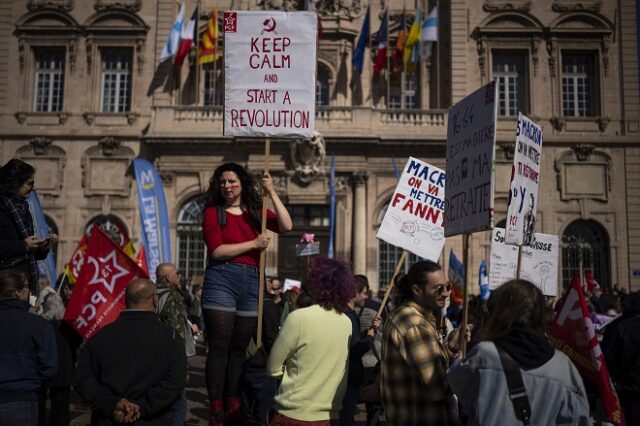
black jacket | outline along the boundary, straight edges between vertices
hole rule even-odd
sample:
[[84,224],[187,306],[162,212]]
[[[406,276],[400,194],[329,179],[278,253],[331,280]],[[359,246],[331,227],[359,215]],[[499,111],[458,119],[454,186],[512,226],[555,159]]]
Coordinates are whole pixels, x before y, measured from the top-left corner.
[[630,315],[623,315],[621,320],[611,328],[608,342],[603,348],[608,369],[612,379],[621,390],[629,397],[640,398],[640,312]]
[[0,367],[0,402],[37,400],[37,393],[43,384],[51,379],[54,375],[58,366],[58,352],[54,330],[50,323],[37,315],[29,313],[27,304],[17,299],[11,299],[0,302]]
[[92,405],[92,425],[115,425],[112,416],[116,403],[123,397],[141,407],[142,418],[135,425],[162,425],[167,423],[169,409],[186,385],[187,362],[183,342],[176,332],[161,322],[155,312],[136,310],[124,310],[115,322],[106,326],[95,334],[83,347],[79,355],[75,378],[75,387],[79,394]]
[[367,335],[368,329],[361,331],[360,328],[360,322],[356,312],[350,308],[345,311],[345,313],[351,321],[352,325],[352,336],[350,341],[349,358],[348,383],[357,387],[361,386],[364,378],[364,367],[362,362],[362,358],[372,347],[373,343],[373,339],[371,336]]

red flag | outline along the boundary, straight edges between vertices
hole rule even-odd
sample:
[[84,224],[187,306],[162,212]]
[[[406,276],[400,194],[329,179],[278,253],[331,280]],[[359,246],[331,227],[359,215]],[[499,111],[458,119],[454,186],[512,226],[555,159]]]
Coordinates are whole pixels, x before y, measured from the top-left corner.
[[144,278],[149,278],[149,272],[145,249],[144,246],[141,246],[139,251],[135,259],[136,264],[137,264],[146,275],[146,277]]
[[83,235],[72,255],[65,269],[65,272],[71,284],[74,285],[84,264],[85,256],[86,258],[87,242],[87,236],[83,232]]
[[146,277],[144,273],[132,259],[97,226],[94,226],[88,241],[86,253],[86,259],[79,275],[70,300],[65,312],[64,320],[70,323],[76,331],[86,339],[90,338],[101,328],[114,321],[125,307],[124,296],[127,285],[134,279],[140,277]]
[[198,13],[198,9],[197,6],[193,13],[191,18],[186,27],[182,30],[180,38],[180,42],[176,56],[174,62],[175,66],[182,66],[185,58],[189,52],[192,46],[193,42],[195,38],[195,31],[197,31],[196,24]]
[[590,318],[588,309],[581,285],[579,275],[575,273],[572,280],[571,287],[559,303],[559,307],[551,329],[551,340],[555,347],[567,354],[576,366],[583,378],[590,380],[598,385],[605,410],[606,420],[617,425],[625,425],[624,419],[618,398],[609,376],[605,361],[595,334],[595,330]]
[[584,274],[585,288],[588,293],[593,293],[593,292],[596,288],[600,288],[599,284],[595,279],[591,271],[584,271]]

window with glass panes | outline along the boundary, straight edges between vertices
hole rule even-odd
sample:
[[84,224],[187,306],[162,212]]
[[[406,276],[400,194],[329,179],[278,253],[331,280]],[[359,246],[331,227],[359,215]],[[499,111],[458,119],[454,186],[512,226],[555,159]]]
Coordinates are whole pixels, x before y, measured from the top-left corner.
[[561,245],[562,251],[562,274],[563,288],[568,288],[574,274],[589,270],[602,288],[611,288],[611,278],[610,239],[607,230],[597,222],[593,220],[578,219],[568,225],[563,233]]
[[222,55],[218,60],[210,63],[204,64],[203,69],[204,73],[203,84],[203,101],[205,106],[222,106],[224,101],[224,65]]
[[391,73],[390,86],[390,90],[389,109],[414,109],[419,108],[419,76],[417,71],[410,74],[404,72],[398,73]]
[[176,229],[177,262],[178,268],[182,273],[184,277],[188,279],[194,276],[203,275],[206,268],[206,248],[202,234],[202,221],[205,202],[200,196],[185,203],[179,214]]
[[316,106],[328,106],[330,103],[330,91],[329,86],[330,76],[330,72],[323,64],[318,64],[318,71],[316,83]]
[[[379,239],[378,244],[379,285],[385,285],[389,284],[402,253],[403,249],[392,245],[384,241]],[[408,252],[403,265],[399,272],[406,273],[411,265],[421,259],[413,253]],[[388,204],[382,208],[380,213],[378,216],[378,226],[382,221],[388,207]]]
[[101,48],[101,76],[102,80],[101,107],[101,112],[126,112],[130,111],[132,86],[131,82],[132,72],[132,50],[128,48]]
[[526,65],[525,55],[514,53],[505,53],[493,52],[493,76],[497,80],[498,88],[498,113],[503,116],[516,116],[519,111],[525,112],[525,81],[525,63]]
[[563,52],[562,61],[562,95],[563,115],[567,117],[584,117],[596,115],[595,106],[595,85],[594,54],[572,53],[567,53]]
[[61,111],[63,106],[65,53],[64,48],[37,48],[35,51],[35,79],[34,102],[34,111],[39,112],[54,112]]

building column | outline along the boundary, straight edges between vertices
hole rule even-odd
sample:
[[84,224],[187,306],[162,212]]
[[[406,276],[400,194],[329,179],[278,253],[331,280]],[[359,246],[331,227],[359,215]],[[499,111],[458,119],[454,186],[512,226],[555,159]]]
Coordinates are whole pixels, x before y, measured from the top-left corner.
[[354,274],[361,274],[366,275],[367,234],[367,217],[366,194],[366,183],[369,175],[365,172],[354,172],[352,176],[354,196],[353,206],[354,210],[353,218],[354,222],[353,227],[353,235],[352,254],[353,270]]

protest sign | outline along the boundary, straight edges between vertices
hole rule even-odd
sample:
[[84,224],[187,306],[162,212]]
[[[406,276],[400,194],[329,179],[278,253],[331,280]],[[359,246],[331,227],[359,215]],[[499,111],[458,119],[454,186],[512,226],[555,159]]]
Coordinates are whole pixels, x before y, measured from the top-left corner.
[[376,237],[393,245],[405,249],[421,257],[437,262],[445,242],[443,228],[445,174],[443,170],[417,159],[410,157],[404,169]]
[[[530,245],[521,247],[520,272],[520,278],[533,282],[546,296],[558,296],[558,275],[559,241],[558,236],[553,235],[536,233]],[[492,234],[489,279],[490,289],[495,289],[508,280],[516,278],[518,261],[518,247],[504,243],[505,228],[494,228]]]
[[496,83],[492,81],[460,101],[449,110],[446,152],[446,168],[447,173],[445,193],[445,210],[444,229],[445,237],[493,228],[495,138],[496,107]]
[[224,11],[225,93],[224,136],[248,136],[313,137],[315,114],[316,45],[317,23],[316,13],[310,12],[283,12],[270,11]]
[[519,114],[516,133],[516,143],[511,177],[505,240],[506,244],[525,245],[530,244],[534,236],[535,228],[539,182],[542,142],[542,128],[523,115]]

